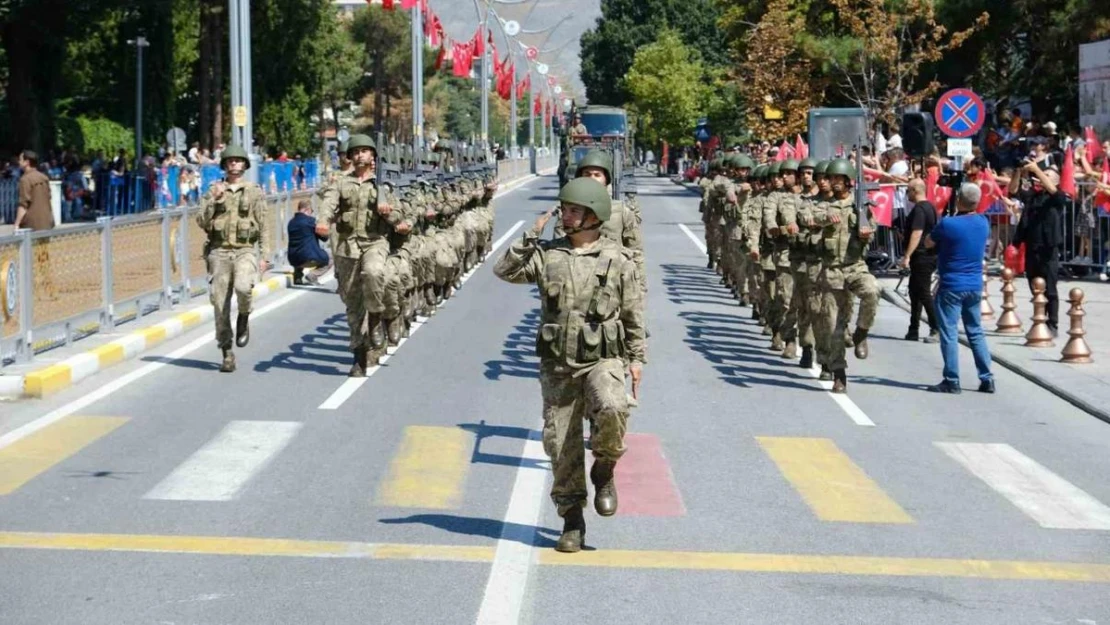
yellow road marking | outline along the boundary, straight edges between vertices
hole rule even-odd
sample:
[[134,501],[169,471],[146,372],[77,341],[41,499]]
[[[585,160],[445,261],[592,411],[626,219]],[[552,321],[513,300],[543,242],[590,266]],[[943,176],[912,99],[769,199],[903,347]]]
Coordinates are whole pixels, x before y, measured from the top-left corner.
[[177,316],[183,328],[188,328],[201,322],[202,316],[199,311],[190,311]]
[[376,504],[386,506],[443,509],[455,509],[460,505],[470,462],[472,439],[469,433],[454,427],[410,426],[405,428],[404,437],[378,492]]
[[422,560],[476,562],[492,562],[496,547],[476,546],[384,544],[353,542],[230,537],[146,535],[41,533],[27,532],[0,532],[0,548],[62,550],[103,552],[107,551],[246,556],[337,558],[355,558],[389,560]]
[[912,523],[913,519],[829,439],[807,438],[757,437],[758,441],[788,480],[820,519],[827,521],[866,523]]
[[[1110,584],[1110,564],[1060,562],[824,555],[603,550],[564,554],[545,549],[536,551],[539,565],[637,569],[692,570],[809,575],[842,575],[908,577],[936,577],[1005,580],[1078,582]],[[380,560],[411,560],[491,563],[497,548],[492,546],[426,545],[230,537],[16,532],[0,532],[0,549],[32,549],[101,552],[132,552],[273,557],[350,558]]]
[[125,355],[124,345],[112,342],[104,345],[90,351],[98,358],[100,367],[107,367],[122,361]]
[[166,327],[158,326],[157,325],[137,332],[143,336],[146,346],[149,347],[160,343],[166,339],[167,335]]
[[128,418],[108,417],[69,416],[0,450],[0,495],[10,494],[31,480],[127,422]]
[[614,551],[600,550],[569,555],[551,551],[540,552],[538,562],[547,565],[693,570],[803,574],[825,574],[912,577],[939,577],[1110,583],[1110,565],[1083,563],[957,559],[800,555],[653,551]]
[[27,374],[24,379],[24,394],[31,397],[42,398],[70,385],[72,380],[72,368],[65,364],[56,364]]

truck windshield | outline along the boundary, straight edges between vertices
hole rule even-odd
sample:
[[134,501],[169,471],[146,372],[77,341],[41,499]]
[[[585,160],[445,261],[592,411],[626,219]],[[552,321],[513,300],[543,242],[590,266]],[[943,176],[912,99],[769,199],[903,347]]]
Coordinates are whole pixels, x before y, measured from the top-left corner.
[[582,121],[588,130],[591,136],[597,136],[617,134],[622,135],[626,133],[626,118],[624,114],[618,113],[592,113],[586,112],[581,114]]

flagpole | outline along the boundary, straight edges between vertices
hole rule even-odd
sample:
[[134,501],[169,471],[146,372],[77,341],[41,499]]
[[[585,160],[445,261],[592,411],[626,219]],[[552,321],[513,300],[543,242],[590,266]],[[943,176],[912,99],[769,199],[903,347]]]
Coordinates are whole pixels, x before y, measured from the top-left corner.
[[422,56],[423,50],[423,18],[419,2],[411,8],[412,14],[412,98],[413,102],[412,119],[412,131],[413,135],[412,142],[414,163],[419,166],[422,132],[422,104],[423,60]]

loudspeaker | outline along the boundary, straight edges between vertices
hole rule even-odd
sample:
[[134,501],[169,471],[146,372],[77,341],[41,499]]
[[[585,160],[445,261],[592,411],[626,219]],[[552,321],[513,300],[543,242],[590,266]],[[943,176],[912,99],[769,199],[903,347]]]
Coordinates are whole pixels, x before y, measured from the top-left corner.
[[915,158],[923,157],[932,153],[933,149],[934,122],[931,114],[922,112],[909,112],[903,114],[901,135],[905,153],[909,156]]

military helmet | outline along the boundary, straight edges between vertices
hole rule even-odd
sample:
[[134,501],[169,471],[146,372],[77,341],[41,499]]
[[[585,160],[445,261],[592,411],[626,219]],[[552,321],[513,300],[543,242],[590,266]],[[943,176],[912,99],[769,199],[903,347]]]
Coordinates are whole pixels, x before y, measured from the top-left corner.
[[601,150],[591,150],[578,163],[575,173],[576,177],[582,175],[582,170],[589,167],[600,168],[605,172],[606,184],[610,184],[612,177],[612,157],[607,153]]
[[611,213],[611,199],[606,188],[594,179],[590,178],[574,178],[560,189],[558,198],[561,203],[571,204],[581,206],[590,210],[603,222],[609,220]]
[[784,173],[788,171],[797,172],[799,168],[799,164],[797,160],[790,158],[792,159],[787,159],[781,162],[780,167],[780,173]]
[[833,159],[829,164],[825,173],[828,176],[836,176],[838,175],[845,176],[851,180],[855,180],[857,173],[851,162],[846,159]]
[[354,134],[348,138],[346,152],[349,158],[352,151],[359,148],[371,148],[376,154],[378,150],[373,140],[368,135],[362,134]]
[[780,173],[782,163],[781,161],[777,161],[770,165],[769,166],[766,175],[773,177],[778,176]]
[[747,154],[739,153],[741,154],[736,154],[732,157],[734,162],[734,167],[741,169],[748,169],[750,170],[755,168],[755,163]]
[[710,160],[709,167],[712,170],[719,170],[722,165],[722,158],[718,156]]
[[824,176],[831,161],[823,160],[818,162],[814,169],[814,176]]
[[807,157],[800,162],[798,166],[798,170],[807,169],[815,169],[818,164],[818,160],[812,157]]
[[768,167],[765,165],[760,165],[756,167],[752,174],[752,178],[762,181],[766,175]]
[[226,169],[226,161],[235,158],[244,160],[246,163],[245,171],[250,168],[250,160],[247,151],[242,147],[238,145],[230,145],[225,148],[221,154],[220,167]]

